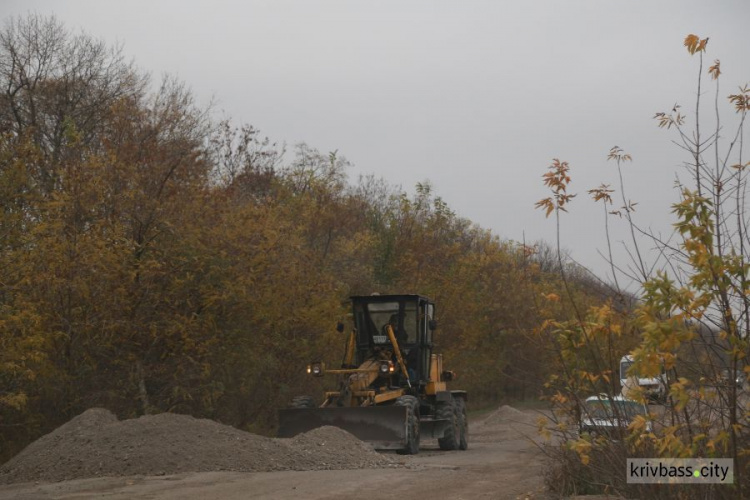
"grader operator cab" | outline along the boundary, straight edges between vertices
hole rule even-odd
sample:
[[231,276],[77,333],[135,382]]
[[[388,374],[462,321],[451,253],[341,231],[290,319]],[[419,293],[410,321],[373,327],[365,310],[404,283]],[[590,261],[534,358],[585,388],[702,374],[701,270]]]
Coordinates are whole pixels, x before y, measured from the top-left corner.
[[[332,375],[338,378],[336,390],[325,391],[322,404],[317,406],[311,396],[296,396],[288,409],[279,410],[279,437],[289,437],[325,425],[340,427],[379,449],[395,449],[404,454],[418,454],[421,437],[437,438],[441,450],[468,449],[468,423],[466,417],[467,392],[447,389],[447,382],[456,378],[453,372],[443,370],[441,354],[433,353],[433,334],[436,328],[434,303],[428,298],[417,295],[373,295],[352,297],[354,327],[349,336],[345,355],[340,367],[330,368],[318,360],[307,367],[309,375],[319,377]],[[338,330],[343,333],[344,327],[339,323]]]

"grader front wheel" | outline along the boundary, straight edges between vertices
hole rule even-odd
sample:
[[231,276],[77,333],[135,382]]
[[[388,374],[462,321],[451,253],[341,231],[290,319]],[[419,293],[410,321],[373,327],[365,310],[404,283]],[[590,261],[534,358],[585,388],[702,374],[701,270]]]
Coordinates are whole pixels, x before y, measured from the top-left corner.
[[397,451],[397,453],[411,455],[418,454],[419,450],[420,438],[419,407],[419,402],[417,398],[409,395],[405,395],[398,398],[395,403],[395,406],[402,406],[407,408],[406,436],[404,448]]

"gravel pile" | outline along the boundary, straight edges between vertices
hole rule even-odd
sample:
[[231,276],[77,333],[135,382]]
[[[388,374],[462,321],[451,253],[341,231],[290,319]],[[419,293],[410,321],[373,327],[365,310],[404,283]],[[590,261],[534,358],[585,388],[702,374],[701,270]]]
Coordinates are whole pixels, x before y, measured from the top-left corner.
[[488,416],[483,422],[485,425],[504,424],[515,423],[535,425],[536,423],[536,417],[532,414],[525,413],[508,405],[503,405]]
[[289,441],[290,447],[301,456],[305,456],[317,464],[319,469],[354,469],[380,467],[394,463],[391,459],[378,453],[369,445],[346,431],[336,427],[324,426],[283,441]]
[[476,442],[495,442],[510,439],[518,439],[519,436],[526,437],[534,437],[538,435],[538,426],[537,421],[540,415],[534,412],[524,412],[509,406],[504,405],[493,412],[471,429],[471,435],[470,439]]
[[15,457],[0,467],[0,484],[34,481],[46,482],[106,476],[155,475],[211,471],[246,471],[250,472],[292,470],[350,469],[394,466],[394,460],[379,453],[347,432],[333,427],[319,428],[291,439],[274,439],[256,435],[208,420],[167,413],[120,421],[107,409],[90,409],[32,444]]

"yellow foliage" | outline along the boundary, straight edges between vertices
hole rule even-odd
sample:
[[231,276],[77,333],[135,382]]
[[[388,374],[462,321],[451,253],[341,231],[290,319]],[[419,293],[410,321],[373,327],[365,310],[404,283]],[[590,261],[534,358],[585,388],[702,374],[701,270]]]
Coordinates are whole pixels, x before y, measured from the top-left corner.
[[551,432],[548,426],[549,420],[541,415],[540,417],[538,417],[536,422],[537,424],[537,428],[539,435],[543,437],[548,442],[551,438]]
[[592,447],[592,443],[580,437],[579,439],[569,442],[569,446],[573,451],[577,453],[581,461],[584,465],[588,465],[590,461],[590,454]]
[[717,59],[711,67],[709,67],[709,73],[714,80],[718,79],[721,73],[720,66],[720,61]]
[[637,432],[639,433],[645,430],[647,421],[645,417],[641,415],[636,415],[632,420],[628,428],[629,432]]
[[23,392],[19,393],[0,395],[0,405],[5,405],[16,410],[22,410],[28,401],[28,396]]
[[701,40],[698,36],[693,34],[690,34],[685,37],[684,44],[690,54],[693,55],[697,52],[704,52],[708,41],[708,38]]

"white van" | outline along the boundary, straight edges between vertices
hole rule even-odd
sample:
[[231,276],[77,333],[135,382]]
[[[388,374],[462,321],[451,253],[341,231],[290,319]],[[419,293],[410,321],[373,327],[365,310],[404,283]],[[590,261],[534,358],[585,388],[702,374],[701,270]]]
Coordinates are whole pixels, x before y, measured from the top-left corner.
[[620,382],[622,395],[627,398],[629,396],[629,392],[637,386],[643,389],[645,396],[649,399],[657,401],[665,401],[667,393],[667,378],[666,373],[663,368],[659,376],[653,377],[642,377],[634,373],[627,374],[634,362],[633,355],[626,355],[621,358],[620,365]]

